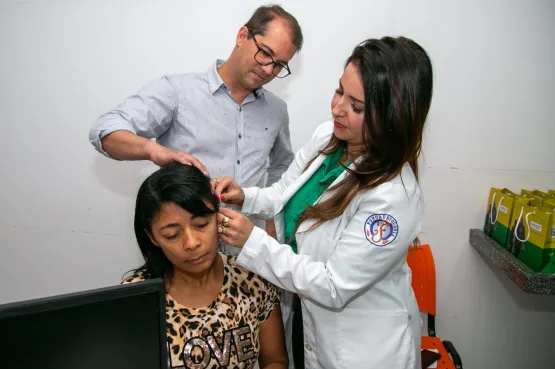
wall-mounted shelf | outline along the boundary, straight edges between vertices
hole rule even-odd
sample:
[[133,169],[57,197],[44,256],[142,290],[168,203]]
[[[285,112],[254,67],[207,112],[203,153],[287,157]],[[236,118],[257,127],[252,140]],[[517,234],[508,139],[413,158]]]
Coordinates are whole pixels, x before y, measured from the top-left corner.
[[555,295],[555,274],[536,273],[489,237],[480,229],[471,229],[469,235],[469,242],[490,265],[502,271],[511,280],[524,291],[531,294],[546,295]]

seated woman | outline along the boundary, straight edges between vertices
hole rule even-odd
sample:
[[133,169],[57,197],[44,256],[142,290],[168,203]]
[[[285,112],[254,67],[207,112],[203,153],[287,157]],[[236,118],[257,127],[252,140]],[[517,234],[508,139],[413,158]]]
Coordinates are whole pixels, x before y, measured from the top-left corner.
[[288,366],[279,301],[279,293],[276,287],[254,274],[236,265],[234,256],[223,256],[218,252],[217,213],[219,209],[217,197],[212,193],[209,180],[196,167],[174,163],[160,169],[148,177],[141,186],[137,195],[134,224],[136,238],[145,261],[144,265],[134,271],[133,275],[125,279],[122,283],[129,283],[154,278],[163,278],[166,283],[166,310],[169,363],[171,368],[212,368],[216,367],[253,368],[258,360],[261,369],[284,368]]

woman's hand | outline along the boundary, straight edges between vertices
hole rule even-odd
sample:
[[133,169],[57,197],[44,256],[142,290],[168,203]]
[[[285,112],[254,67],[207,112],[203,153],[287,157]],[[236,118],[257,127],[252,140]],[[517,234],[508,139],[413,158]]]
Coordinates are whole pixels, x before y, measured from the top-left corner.
[[226,244],[237,247],[243,247],[250,236],[255,225],[245,216],[227,208],[220,207],[219,212],[217,215],[218,223],[218,230],[219,236]]
[[227,204],[233,204],[242,207],[244,201],[245,195],[243,190],[241,187],[232,177],[226,176],[227,177],[214,178],[211,182],[213,192],[218,196],[221,201]]

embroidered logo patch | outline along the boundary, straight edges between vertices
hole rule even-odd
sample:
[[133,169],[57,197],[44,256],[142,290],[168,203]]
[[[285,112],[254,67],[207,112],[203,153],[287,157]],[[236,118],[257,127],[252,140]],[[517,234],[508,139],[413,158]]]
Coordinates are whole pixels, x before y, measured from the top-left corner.
[[398,232],[398,224],[395,218],[388,214],[374,214],[367,218],[364,225],[364,232],[368,241],[373,244],[380,247],[388,245],[396,239]]

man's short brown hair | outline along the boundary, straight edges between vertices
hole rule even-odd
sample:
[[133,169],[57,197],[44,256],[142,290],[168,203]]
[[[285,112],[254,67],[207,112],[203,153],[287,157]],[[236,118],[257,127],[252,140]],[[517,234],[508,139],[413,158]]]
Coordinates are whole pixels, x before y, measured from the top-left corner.
[[301,50],[303,43],[303,36],[301,28],[295,17],[286,11],[279,5],[270,5],[257,8],[249,20],[245,25],[255,36],[259,34],[263,36],[266,34],[268,23],[277,18],[285,19],[289,23],[291,34],[292,42],[296,48],[297,52]]

